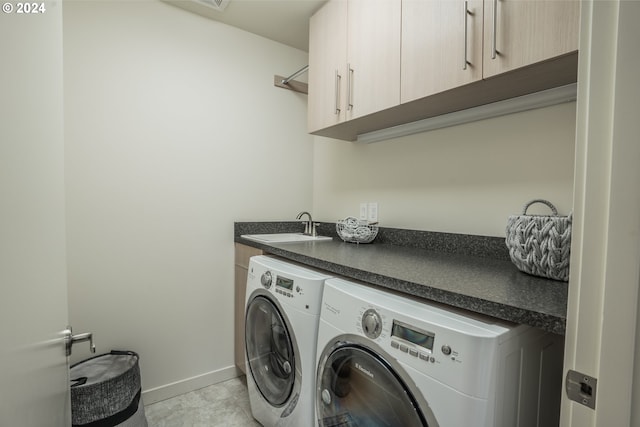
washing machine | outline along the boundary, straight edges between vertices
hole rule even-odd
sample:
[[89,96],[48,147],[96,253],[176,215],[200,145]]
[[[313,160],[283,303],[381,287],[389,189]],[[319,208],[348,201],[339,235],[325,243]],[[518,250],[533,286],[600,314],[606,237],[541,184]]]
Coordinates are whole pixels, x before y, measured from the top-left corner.
[[365,285],[334,278],[325,283],[318,335],[316,397],[317,425],[324,427],[372,426],[424,427],[545,427],[558,425],[562,384],[563,338],[532,327],[510,323],[435,304],[429,304]]
[[248,394],[253,417],[265,427],[282,426],[300,427],[311,426],[315,423],[314,409],[315,391],[315,366],[318,324],[324,283],[330,276],[322,272],[303,267],[268,256],[255,256],[250,259],[248,270],[245,311],[245,335]]

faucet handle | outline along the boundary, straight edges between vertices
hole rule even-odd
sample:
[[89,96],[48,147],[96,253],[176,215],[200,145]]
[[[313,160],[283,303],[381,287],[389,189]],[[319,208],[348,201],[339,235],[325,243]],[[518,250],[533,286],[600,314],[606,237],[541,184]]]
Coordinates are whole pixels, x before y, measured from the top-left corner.
[[311,235],[312,237],[316,237],[317,236],[317,232],[316,227],[321,224],[318,222],[312,222],[311,225]]

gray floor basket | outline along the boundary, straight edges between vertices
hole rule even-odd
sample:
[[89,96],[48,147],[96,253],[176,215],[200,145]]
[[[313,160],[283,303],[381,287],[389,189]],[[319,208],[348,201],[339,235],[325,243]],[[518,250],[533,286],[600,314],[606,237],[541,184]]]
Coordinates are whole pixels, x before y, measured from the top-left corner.
[[95,427],[148,427],[141,395],[141,380],[138,362],[139,358],[138,354],[128,351],[113,351],[87,359],[72,365],[70,369],[72,426]]

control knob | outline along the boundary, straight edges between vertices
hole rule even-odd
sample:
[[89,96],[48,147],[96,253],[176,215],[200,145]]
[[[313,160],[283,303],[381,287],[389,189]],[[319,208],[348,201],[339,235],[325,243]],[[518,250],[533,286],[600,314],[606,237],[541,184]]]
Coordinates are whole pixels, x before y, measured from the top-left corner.
[[452,350],[450,346],[448,345],[443,345],[441,348],[442,353],[447,356],[449,356],[452,352]]
[[380,336],[382,327],[382,320],[379,314],[373,309],[369,309],[363,314],[362,319],[362,327],[365,334],[368,338],[375,339]]
[[271,287],[272,281],[272,274],[270,271],[266,271],[266,272],[262,274],[261,279],[261,283],[264,288],[268,289]]

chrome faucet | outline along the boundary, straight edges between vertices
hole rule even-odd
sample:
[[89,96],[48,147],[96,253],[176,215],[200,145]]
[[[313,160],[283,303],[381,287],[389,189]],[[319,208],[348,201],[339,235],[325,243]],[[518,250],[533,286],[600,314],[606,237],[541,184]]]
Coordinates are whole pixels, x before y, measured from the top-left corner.
[[316,227],[316,223],[313,222],[310,212],[304,211],[302,212],[301,212],[297,215],[296,219],[300,220],[305,215],[307,215],[308,219],[307,221],[303,221],[305,225],[305,230],[303,234],[315,237],[317,236]]

